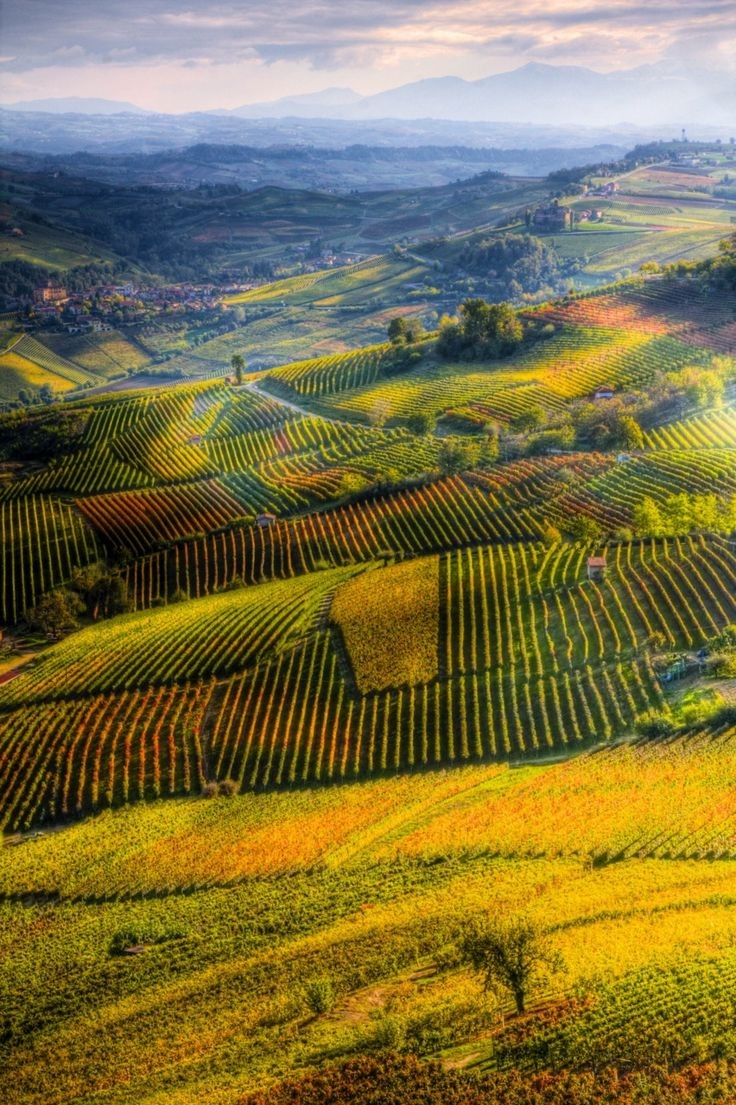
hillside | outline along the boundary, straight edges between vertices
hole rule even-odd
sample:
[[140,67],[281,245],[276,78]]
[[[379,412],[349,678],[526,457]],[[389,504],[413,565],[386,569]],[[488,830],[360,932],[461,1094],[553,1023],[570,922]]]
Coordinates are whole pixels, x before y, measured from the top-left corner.
[[[104,1102],[343,1105],[382,1078],[471,1105],[516,1105],[539,1073],[537,1105],[663,1102],[690,1105],[729,1100],[734,1012],[733,777],[736,687],[736,386],[733,239],[712,256],[515,309],[472,297],[436,331],[418,328],[401,297],[414,265],[500,257],[546,274],[547,253],[478,235],[429,244],[427,258],[395,255],[258,289],[261,305],[281,294],[306,315],[334,296],[383,311],[382,341],[349,351],[320,353],[254,372],[88,396],[71,389],[148,365],[143,344],[118,332],[21,336],[4,356],[72,393],[65,402],[24,407],[0,416],[0,765],[1,1092],[10,1105]],[[555,952],[517,1013],[507,990],[485,993],[464,952],[470,925],[487,917],[524,918]],[[236,331],[218,339],[223,363],[240,348]]]
[[0,401],[15,402],[23,392],[32,395],[43,391],[54,397],[101,385],[139,371],[150,363],[151,358],[138,343],[130,341],[125,335],[115,331],[77,335],[67,335],[59,333],[43,334],[37,338],[27,333],[19,335],[11,330],[7,335],[5,346],[0,355]]
[[[734,768],[732,728],[691,734],[675,742],[623,746],[548,767],[467,766],[447,772],[249,798],[162,801],[138,806],[4,849],[2,918],[4,1017],[3,1098],[10,1103],[96,1101],[240,1101],[244,1092],[305,1068],[390,1046],[420,1056],[441,1055],[446,1064],[513,1078],[513,1068],[558,1070],[561,1084],[574,1069],[602,1071],[625,1055],[638,1065],[657,1059],[698,1064],[702,1080],[716,1077],[704,1063],[728,1049],[733,1020],[733,817],[722,810]],[[489,1000],[451,953],[467,917],[486,910],[522,910],[550,928],[567,971],[525,1015],[523,1035],[512,1017],[499,1023]]]
[[[96,622],[39,655],[0,690],[0,729],[9,750],[30,724],[37,735],[36,751],[4,798],[4,821],[10,829],[159,792],[165,776],[172,792],[198,790],[207,778],[234,778],[242,788],[333,779],[470,759],[534,756],[627,733],[638,715],[661,704],[662,693],[651,664],[654,638],[673,649],[696,650],[736,620],[731,583],[736,563],[728,538],[736,495],[736,454],[731,424],[733,317],[728,296],[690,276],[635,280],[608,293],[526,311],[527,338],[512,356],[465,361],[444,357],[427,337],[413,349],[389,344],[302,362],[249,377],[241,388],[215,381],[89,399],[66,405],[63,442],[49,463],[23,467],[33,456],[22,443],[56,432],[53,413],[10,416],[5,423],[10,465],[0,496],[5,535],[2,617],[16,624],[46,591],[72,579],[74,566],[107,561],[135,614],[99,621],[109,599],[91,599],[93,583],[75,583]],[[694,370],[727,382],[719,410],[683,406]],[[395,601],[400,601],[414,653],[394,634]],[[61,771],[77,779],[75,804],[59,797]],[[199,724],[179,710],[178,687],[202,715]],[[607,557],[603,579],[588,579],[587,559]],[[601,385],[619,393],[602,408],[589,398]],[[641,438],[621,451],[629,420]],[[119,761],[117,735],[125,733],[125,753]]]
[[[435,231],[442,225],[443,237],[424,235],[408,217],[385,223],[385,230],[392,228],[399,248],[355,264],[277,281],[227,299],[245,311],[238,339],[256,356],[259,367],[293,358],[295,338],[321,342],[320,349],[338,351],[335,334],[356,344],[374,338],[382,321],[381,310],[397,306],[434,322],[443,312],[452,314],[466,295],[520,301],[559,294],[561,288],[591,289],[637,271],[642,264],[668,265],[683,261],[698,261],[711,255],[736,216],[736,200],[729,189],[735,163],[725,155],[713,166],[676,166],[669,160],[601,177],[591,175],[589,191],[583,195],[551,179],[547,187],[561,188],[560,204],[571,211],[575,220],[573,231],[524,224],[523,214],[545,200],[529,183],[489,205],[478,183],[470,181],[453,189],[437,190],[437,198],[447,195],[444,226],[442,204],[432,211],[430,224]],[[535,282],[522,267],[518,279],[499,282],[493,276],[504,263],[489,255],[488,244],[530,234],[550,253],[546,279]],[[216,342],[199,348],[199,358],[223,364],[221,344]],[[473,230],[462,230],[454,202],[460,201],[474,217]],[[381,240],[379,222],[362,231],[362,246]],[[407,211],[424,209],[407,200]],[[516,208],[505,205],[513,197]],[[411,242],[418,235],[426,240]]]
[[461,181],[439,186],[357,192],[348,185],[337,195],[334,186],[311,189],[271,183],[245,191],[232,179],[204,184],[201,175],[181,188],[175,174],[161,187],[117,181],[108,183],[84,176],[84,162],[71,173],[40,168],[3,168],[0,195],[8,201],[7,219],[22,222],[23,237],[8,239],[9,256],[20,256],[43,234],[53,231],[66,241],[104,242],[108,252],[155,271],[176,272],[180,279],[199,279],[240,270],[258,261],[294,260],[294,247],[311,245],[315,240],[342,251],[359,250],[365,255],[390,246],[405,233],[418,232],[422,238],[469,228],[508,214],[524,204],[544,195],[544,185],[536,179],[508,178],[497,172],[483,172],[473,182]]

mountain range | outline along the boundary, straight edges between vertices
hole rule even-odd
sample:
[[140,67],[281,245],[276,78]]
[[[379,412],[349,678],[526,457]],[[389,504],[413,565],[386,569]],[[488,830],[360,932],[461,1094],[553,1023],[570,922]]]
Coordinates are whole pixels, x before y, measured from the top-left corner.
[[[736,81],[731,74],[715,69],[705,72],[669,62],[603,74],[584,67],[529,63],[510,71],[471,81],[455,76],[424,79],[365,97],[348,88],[334,88],[207,113],[251,119],[268,118],[320,118],[345,120],[426,119],[547,124],[614,125],[624,123],[646,125],[706,123],[725,127],[736,121]],[[18,111],[92,114],[145,113],[145,109],[130,103],[73,97],[64,99],[28,101],[3,106]]]
[[86,114],[101,115],[134,114],[140,115],[149,113],[146,109],[129,102],[112,100],[101,98],[71,97],[39,99],[28,101],[19,101],[5,106],[8,110],[62,114]]

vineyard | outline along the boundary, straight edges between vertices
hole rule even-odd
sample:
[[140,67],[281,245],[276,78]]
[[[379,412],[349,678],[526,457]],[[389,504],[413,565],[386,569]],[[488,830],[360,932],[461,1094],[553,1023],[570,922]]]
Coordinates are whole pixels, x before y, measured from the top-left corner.
[[[533,409],[557,419],[604,382],[624,394],[681,367],[709,364],[728,314],[721,297],[688,297],[675,281],[651,282],[529,310],[524,316],[546,332],[503,361],[445,363],[434,357],[428,339],[403,362],[389,344],[301,361],[247,377],[242,386],[229,386],[220,378],[78,400],[66,408],[83,419],[79,440],[46,463],[21,466],[0,482],[3,559],[2,618],[17,626],[42,596],[69,584],[78,568],[108,563],[118,573],[129,613],[107,620],[107,600],[96,603],[93,623],[47,649],[0,684],[0,720],[7,764],[15,762],[18,735],[30,726],[38,737],[24,753],[21,780],[3,793],[0,816],[7,829],[161,793],[192,793],[213,780],[231,779],[240,791],[351,778],[481,760],[521,760],[609,741],[630,732],[640,714],[661,704],[663,691],[651,665],[653,646],[693,652],[736,620],[736,551],[726,534],[691,533],[640,540],[631,533],[641,503],[667,504],[673,495],[736,496],[736,439],[728,405],[659,424],[644,433],[644,448],[630,452],[564,450],[477,462],[483,426],[506,426]],[[417,433],[410,417],[419,410],[447,421],[440,433]],[[74,786],[81,741],[87,758],[75,803],[57,796]],[[205,703],[197,723],[179,720],[192,696]],[[606,558],[601,578],[587,578],[590,556]],[[127,719],[130,741],[115,736],[115,718]],[[572,526],[582,519],[598,536],[581,538]],[[114,358],[117,336],[104,335],[107,355]],[[446,457],[454,451],[465,459],[448,472]],[[462,420],[476,435],[447,433]],[[20,352],[42,356],[26,336]]]
[[[112,816],[96,817],[6,851],[0,881],[4,903],[1,933],[25,954],[3,958],[0,983],[8,996],[4,1012],[14,1037],[0,1080],[7,1101],[59,1105],[94,1090],[106,1102],[165,1088],[176,1074],[178,1097],[194,1101],[203,1078],[225,1101],[268,1087],[285,1072],[319,1064],[339,1042],[343,1055],[380,1047],[386,1015],[412,1038],[414,1055],[462,1057],[470,1047],[483,1069],[542,1070],[547,1087],[557,1075],[569,1090],[571,1066],[587,1083],[615,1056],[630,1056],[640,1097],[652,1053],[666,1066],[708,1061],[727,1045],[732,1018],[733,936],[733,820],[726,813],[734,767],[733,729],[663,743],[628,745],[583,755],[565,764],[510,769],[489,765],[229,800],[134,803]],[[483,1011],[480,985],[447,956],[468,917],[501,910],[523,911],[547,927],[567,966],[561,991],[544,992],[520,1024],[506,1007],[500,1026]],[[170,742],[179,725],[195,731],[210,699],[209,689],[192,687],[179,697],[179,721],[164,694],[153,705],[147,691],[113,702],[107,741],[131,739],[129,774],[96,776],[96,749],[84,739],[73,750],[74,775],[58,772],[49,800],[71,809],[96,787],[167,795],[172,784]],[[330,980],[336,991],[333,1011],[315,1016],[297,986],[305,978]],[[194,736],[172,770],[196,780],[200,758]],[[123,999],[126,1013],[115,1034],[89,1033],[89,1015],[117,1017]],[[85,955],[85,972],[63,970],[71,951]],[[59,974],[51,1003],[42,963]],[[37,1058],[41,1041],[53,1063],[53,1078]],[[135,940],[144,950],[128,956],[116,950]],[[360,1015],[368,994],[378,1012],[366,1019]],[[158,777],[150,757],[157,740],[161,750]],[[103,701],[91,698],[83,706],[90,718]],[[703,1078],[717,1078],[715,1065],[698,1066]],[[379,1050],[382,1071],[393,1061]],[[332,1086],[342,1076],[328,1069]]]
[[[629,729],[638,715],[661,702],[661,691],[646,655],[651,640],[658,636],[672,647],[695,649],[736,620],[736,554],[723,538],[697,536],[609,545],[609,566],[604,581],[588,580],[584,566],[590,550],[583,545],[494,544],[372,569],[355,577],[355,568],[306,572],[290,580],[265,583],[125,617],[81,631],[52,649],[0,691],[0,711],[8,712],[9,733],[43,702],[67,702],[74,712],[83,696],[162,689],[174,684],[209,682],[210,708],[200,739],[209,774],[247,788],[359,777],[385,771],[490,758],[517,758],[612,738]],[[111,770],[109,745],[101,754],[101,770]],[[55,739],[58,716],[52,710],[49,741]],[[161,774],[157,753],[150,753],[152,769]],[[6,824],[15,825],[13,809],[5,809]]]
[[94,533],[71,507],[44,496],[34,496],[0,503],[0,577],[2,584],[0,595],[0,620],[16,623],[39,596],[67,580],[75,567],[85,565],[99,559],[100,549]]
[[[402,124],[407,148],[323,144],[316,118],[283,121],[300,146],[267,145],[267,122],[234,113],[216,125],[234,144],[161,145],[165,115],[112,116],[98,152],[56,155],[84,115],[62,114],[47,154],[16,153],[2,172],[3,253],[29,262],[7,271],[0,378],[0,1097],[4,1105],[723,1105],[736,1101],[736,299],[736,158],[729,140],[653,142],[593,170],[562,169],[567,148],[485,150],[481,122],[466,181],[417,188],[402,179],[447,179],[458,123],[437,120],[435,145],[419,146],[427,119]],[[54,245],[55,217],[111,242],[98,259]],[[147,136],[129,174],[121,126]],[[65,294],[37,294],[31,261]],[[536,217],[554,191],[568,218]],[[366,158],[375,177],[394,184],[360,191]],[[266,179],[278,162],[300,190]],[[28,115],[31,138],[44,132],[43,113]],[[352,107],[329,125],[347,136]],[[182,114],[180,134],[207,122]],[[363,119],[366,143],[382,121]]]

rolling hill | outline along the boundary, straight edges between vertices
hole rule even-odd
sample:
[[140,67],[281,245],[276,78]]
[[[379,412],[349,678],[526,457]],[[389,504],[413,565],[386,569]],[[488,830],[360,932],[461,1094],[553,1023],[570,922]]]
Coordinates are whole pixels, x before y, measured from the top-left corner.
[[[585,292],[528,296],[518,307],[483,301],[476,269],[511,246],[491,242],[497,214],[537,186],[499,180],[438,190],[429,199],[440,223],[486,215],[473,229],[263,286],[236,298],[239,326],[178,354],[204,366],[200,379],[32,405],[0,415],[0,855],[0,1094],[9,1104],[330,1105],[408,1100],[479,1105],[702,1104],[729,1100],[736,1076],[733,1060],[736,830],[732,789],[736,727],[736,258],[722,163],[694,173],[640,165],[604,196],[596,226],[541,238],[563,246],[601,238],[579,271]],[[149,354],[124,333],[18,335],[8,321],[4,371],[63,391],[135,369]],[[496,930],[530,939],[542,970],[485,988],[471,949]],[[477,266],[469,286],[451,285],[462,311],[433,330],[414,326],[431,278]],[[224,377],[231,356],[256,332],[279,364]],[[657,245],[645,270],[607,285],[608,265],[639,265],[649,242]],[[371,219],[396,218],[384,195],[371,197]],[[288,199],[270,191],[257,200],[276,217]],[[78,180],[63,194],[78,213],[85,196]],[[580,191],[564,199],[580,213],[594,201]],[[550,259],[534,241],[516,260]],[[362,327],[381,338],[352,350]],[[724,245],[700,261],[715,233]]]

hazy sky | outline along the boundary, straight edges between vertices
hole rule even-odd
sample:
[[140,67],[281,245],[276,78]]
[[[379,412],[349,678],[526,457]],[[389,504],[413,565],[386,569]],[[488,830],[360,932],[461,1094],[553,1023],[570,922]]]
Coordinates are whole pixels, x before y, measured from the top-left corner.
[[666,59],[736,69],[736,0],[383,0],[250,0],[244,3],[195,0],[0,0],[0,101],[76,95],[129,100],[141,106],[169,112],[227,107],[340,84],[368,94],[423,77],[451,74],[473,79],[533,61],[585,65],[603,72]]

